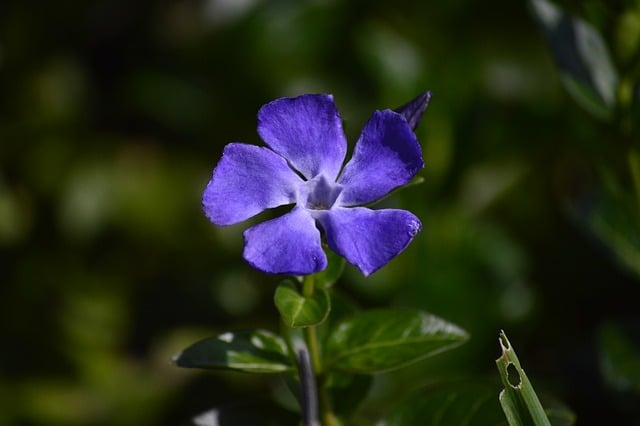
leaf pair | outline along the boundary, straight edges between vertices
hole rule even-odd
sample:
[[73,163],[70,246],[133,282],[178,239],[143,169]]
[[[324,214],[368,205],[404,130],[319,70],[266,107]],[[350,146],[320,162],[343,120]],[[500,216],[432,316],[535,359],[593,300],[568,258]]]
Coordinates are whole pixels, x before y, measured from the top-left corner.
[[344,270],[345,260],[330,250],[325,250],[328,260],[328,265],[326,269],[314,275],[304,278],[313,280],[314,292],[310,295],[304,295],[297,284],[289,279],[282,282],[276,290],[274,297],[275,304],[285,325],[292,328],[315,326],[325,321],[331,310],[331,302],[328,291],[339,278]]
[[312,326],[317,325],[325,321],[328,316],[331,309],[331,305],[328,292],[322,288],[316,289],[311,296],[306,296],[302,294],[295,283],[290,280],[286,280],[277,287],[274,297],[274,301],[284,323],[289,327],[295,328]]
[[[352,373],[369,374],[396,369],[457,346],[464,342],[469,336],[462,329],[435,316],[416,310],[395,309],[371,311],[359,313],[339,323],[330,332],[326,341],[324,358],[328,369]],[[227,369],[257,373],[282,373],[293,369],[284,340],[268,331],[258,330],[250,332],[227,333],[195,343],[174,358],[177,365],[183,367],[214,369]]]

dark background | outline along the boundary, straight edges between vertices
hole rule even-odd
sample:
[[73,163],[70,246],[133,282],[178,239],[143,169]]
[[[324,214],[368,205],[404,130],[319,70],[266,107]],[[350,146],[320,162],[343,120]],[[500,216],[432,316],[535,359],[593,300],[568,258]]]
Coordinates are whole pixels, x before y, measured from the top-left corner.
[[[259,327],[278,329],[272,295],[279,278],[260,274],[241,261],[242,231],[248,224],[219,229],[206,221],[199,199],[226,142],[260,143],[255,130],[257,109],[272,99],[304,93],[333,93],[352,143],[373,109],[395,108],[427,89],[434,95],[417,133],[425,154],[424,184],[402,191],[386,203],[413,211],[423,221],[423,230],[405,253],[367,280],[351,267],[337,286],[365,307],[393,305],[419,307],[460,325],[473,335],[468,344],[407,369],[377,377],[369,403],[383,412],[395,392],[449,379],[497,380],[498,330],[505,329],[537,391],[560,399],[577,414],[579,424],[639,424],[639,387],[638,352],[640,286],[634,269],[637,238],[613,221],[615,230],[632,240],[629,259],[619,260],[627,242],[602,237],[597,219],[604,191],[603,177],[612,176],[625,195],[631,187],[626,154],[630,145],[610,124],[598,121],[579,108],[564,90],[551,55],[524,3],[515,1],[476,2],[291,0],[73,1],[3,1],[0,14],[0,425],[175,425],[211,407],[260,400],[270,407],[285,394],[279,380],[240,374],[187,371],[170,365],[171,356],[197,339],[228,330]],[[591,21],[611,44],[616,61],[619,19],[632,2],[563,2],[563,7]],[[619,359],[632,370],[617,371]]]

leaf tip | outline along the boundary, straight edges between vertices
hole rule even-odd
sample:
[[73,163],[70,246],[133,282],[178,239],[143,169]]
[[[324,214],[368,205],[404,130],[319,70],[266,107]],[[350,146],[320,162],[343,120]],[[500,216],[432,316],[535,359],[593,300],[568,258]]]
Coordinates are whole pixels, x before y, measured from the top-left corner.
[[180,351],[180,352],[172,356],[170,360],[170,363],[176,366],[181,366],[180,364],[180,360],[183,354],[183,351]]
[[511,346],[509,341],[504,331],[505,330],[500,330],[499,336],[498,340],[503,353],[503,354],[510,350]]

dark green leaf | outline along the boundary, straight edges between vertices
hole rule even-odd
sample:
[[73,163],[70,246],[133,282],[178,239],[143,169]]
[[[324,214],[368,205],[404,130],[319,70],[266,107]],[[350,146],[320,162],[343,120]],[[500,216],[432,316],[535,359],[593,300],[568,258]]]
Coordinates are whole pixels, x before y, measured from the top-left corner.
[[601,118],[610,118],[615,107],[618,82],[618,74],[612,62],[607,46],[596,29],[582,19],[570,16],[548,0],[530,0],[531,9],[551,48],[555,60],[562,74],[562,80],[568,90],[578,103],[593,114]]
[[358,407],[367,395],[371,387],[373,379],[370,375],[357,375],[335,372],[331,374],[328,385],[333,404],[334,411],[339,417],[348,418]]
[[618,325],[608,324],[601,328],[599,335],[601,356],[601,370],[607,384],[619,391],[626,392],[640,391],[640,347],[636,346]]
[[248,402],[245,401],[211,409],[194,417],[189,424],[191,426],[226,426],[249,425],[278,426],[285,424],[295,424],[297,415],[276,406],[267,400],[262,400],[256,401],[255,398]]
[[458,346],[466,340],[468,336],[466,332],[458,327],[439,318],[421,311],[395,309],[391,310],[377,310],[360,313],[342,322],[335,327],[328,338],[326,349],[327,364],[332,368],[357,373],[372,373],[399,368],[424,358]]
[[544,410],[552,426],[573,426],[576,421],[576,416],[564,403],[544,393],[540,395],[540,399],[543,405]]
[[281,315],[283,322],[290,327],[305,327],[320,324],[327,318],[330,310],[330,300],[327,292],[323,289],[317,288],[312,296],[306,297],[301,294],[295,284],[288,279],[278,286],[275,293],[274,300],[276,306]]
[[607,246],[620,264],[640,277],[640,228],[638,220],[638,201],[640,197],[640,157],[633,151],[629,155],[629,162],[635,188],[635,194],[623,185],[612,171],[602,168],[601,173],[602,185],[593,201],[587,204],[581,200],[573,206],[574,218],[589,230]]
[[228,332],[215,337],[205,339],[192,345],[174,357],[174,361],[179,367],[213,369],[226,369],[256,373],[278,373],[294,369],[287,355],[287,348],[285,342],[278,336],[264,330],[257,330],[232,333]]
[[434,386],[416,392],[395,408],[384,424],[386,426],[418,426],[441,425],[472,425],[495,426],[507,424],[498,402],[495,398],[496,386],[486,383],[454,383]]
[[334,326],[345,319],[352,316],[360,310],[358,306],[349,298],[345,295],[341,293],[339,288],[336,288],[330,291],[331,305],[331,312],[327,319],[317,327],[317,333],[319,341],[323,345]]
[[[473,425],[492,426],[500,426],[508,424],[495,395],[498,384],[493,382],[475,381],[473,382],[464,382],[448,383],[433,385],[414,393],[397,406],[388,417],[383,426]],[[575,422],[575,416],[564,405],[556,400],[549,399],[545,401],[545,410],[553,426],[570,426]]]

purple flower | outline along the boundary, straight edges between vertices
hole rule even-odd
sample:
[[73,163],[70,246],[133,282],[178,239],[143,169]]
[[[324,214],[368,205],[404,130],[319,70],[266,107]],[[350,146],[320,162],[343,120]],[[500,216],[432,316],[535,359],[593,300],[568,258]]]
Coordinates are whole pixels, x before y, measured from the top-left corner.
[[304,275],[319,272],[327,267],[327,259],[322,247],[322,234],[329,248],[368,275],[376,271],[405,249],[421,228],[420,220],[408,211],[396,209],[372,210],[362,206],[378,200],[395,188],[407,184],[424,165],[419,144],[413,132],[426,105],[420,109],[413,108],[407,113],[388,110],[376,111],[365,125],[355,147],[351,160],[343,167],[347,146],[341,119],[331,95],[303,95],[295,98],[281,98],[263,106],[258,113],[258,132],[268,147],[262,147],[241,143],[228,144],[203,194],[203,207],[206,215],[215,225],[229,225],[241,222],[267,209],[290,204],[295,206],[287,214],[251,227],[244,232],[244,259],[254,267],[266,273]]

